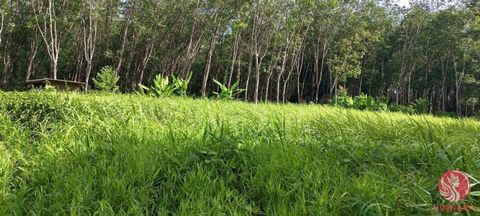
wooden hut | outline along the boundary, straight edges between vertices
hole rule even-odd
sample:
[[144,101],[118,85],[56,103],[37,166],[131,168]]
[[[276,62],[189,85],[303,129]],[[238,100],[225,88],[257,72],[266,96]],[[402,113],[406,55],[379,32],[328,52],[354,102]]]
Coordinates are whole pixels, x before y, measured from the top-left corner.
[[85,83],[81,82],[72,81],[55,79],[47,78],[42,79],[28,80],[26,82],[27,86],[32,86],[36,88],[39,87],[44,87],[47,83],[56,88],[57,90],[62,91],[84,91]]

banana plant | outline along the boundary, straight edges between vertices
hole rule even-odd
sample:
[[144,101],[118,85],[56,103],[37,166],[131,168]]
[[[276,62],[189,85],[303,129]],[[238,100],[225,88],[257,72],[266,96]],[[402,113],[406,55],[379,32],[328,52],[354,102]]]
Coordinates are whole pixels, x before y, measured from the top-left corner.
[[173,85],[176,89],[176,94],[183,97],[187,96],[187,93],[188,87],[192,77],[192,72],[189,72],[187,75],[187,79],[184,79],[180,77],[174,77],[176,76],[172,75],[172,83]]
[[243,89],[238,89],[239,82],[238,81],[233,84],[230,88],[218,81],[214,79],[214,83],[218,85],[220,89],[220,92],[214,92],[214,93],[217,97],[221,99],[230,100],[234,99],[234,97],[240,93],[246,91]]
[[140,91],[141,94],[145,94],[157,97],[168,97],[172,96],[177,89],[178,88],[174,85],[170,83],[169,77],[164,77],[160,74],[158,74],[153,82],[153,87],[149,88],[141,84],[138,84]]

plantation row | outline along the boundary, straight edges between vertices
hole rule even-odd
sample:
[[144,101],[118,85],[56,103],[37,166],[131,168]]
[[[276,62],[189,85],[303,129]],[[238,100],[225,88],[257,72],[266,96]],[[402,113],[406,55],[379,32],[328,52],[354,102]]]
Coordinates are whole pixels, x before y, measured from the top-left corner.
[[[159,98],[134,95],[61,93],[40,91],[21,93],[0,93],[0,215],[273,215],[433,215],[432,204],[448,204],[440,195],[437,188],[439,177],[448,169],[460,169],[474,176],[480,176],[479,121],[408,115],[396,113],[375,113],[312,105],[282,105],[264,104],[256,105],[233,101],[200,99],[196,100],[183,97]],[[478,202],[478,197],[471,196],[464,203],[473,205]]]
[[[367,95],[363,94],[355,97],[349,96],[347,91],[340,89],[339,93],[327,102],[331,105],[361,110],[380,111],[387,111],[402,112],[408,114],[426,114],[431,112],[432,105],[428,100],[420,99],[408,105],[396,105],[385,100],[379,100]],[[148,87],[139,83],[136,92],[142,95],[146,95],[159,98],[175,96],[186,97],[191,84],[192,74],[189,72],[186,79],[173,75],[164,77],[160,74],[155,77],[152,86]],[[108,66],[103,68],[93,80],[95,84],[96,89],[102,92],[107,92],[114,93],[119,91],[119,87],[117,84],[120,78],[112,68]],[[233,100],[246,89],[240,89],[238,81],[229,87],[216,80],[213,81],[217,86],[218,92],[212,92],[216,97],[223,100]],[[436,115],[449,116],[455,116],[451,113],[439,113]]]

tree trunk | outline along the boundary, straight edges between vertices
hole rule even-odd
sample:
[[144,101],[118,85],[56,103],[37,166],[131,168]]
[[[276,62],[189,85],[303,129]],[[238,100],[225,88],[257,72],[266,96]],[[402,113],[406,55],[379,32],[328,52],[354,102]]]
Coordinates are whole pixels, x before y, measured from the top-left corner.
[[463,79],[465,72],[465,68],[466,64],[464,60],[463,62],[463,66],[462,71],[458,71],[458,67],[455,59],[454,57],[454,61],[455,79],[455,92],[456,108],[456,112],[458,117],[462,116],[462,106],[461,102],[460,93],[462,85]]
[[249,87],[250,78],[252,66],[253,59],[253,55],[250,55],[248,70],[247,79],[246,78],[245,92],[245,96],[244,100],[247,101],[248,101],[248,97]]
[[282,103],[286,103],[287,98],[286,94],[287,94],[286,90],[287,91],[288,84],[289,84],[292,73],[295,68],[296,62],[298,61],[297,58],[298,58],[297,55],[299,54],[294,53],[290,68],[288,71],[287,76],[283,81],[282,96]]
[[260,58],[258,54],[255,54],[255,80],[254,97],[254,103],[258,103],[259,88],[260,80],[260,68],[261,64],[260,62]]
[[3,35],[4,23],[5,15],[4,11],[0,9],[0,47],[2,44]]
[[277,58],[274,56],[273,55],[270,61],[268,70],[268,74],[267,78],[265,82],[265,94],[264,96],[266,101],[270,100],[269,99],[269,92],[271,77],[272,77],[275,66],[277,63]]
[[147,45],[144,52],[144,56],[142,60],[137,69],[137,74],[141,74],[140,75],[138,82],[139,83],[143,84],[145,71],[149,61],[154,51],[155,40],[154,42],[155,35],[150,40],[150,41]]
[[445,92],[446,74],[446,69],[445,60],[443,57],[441,61],[442,63],[442,76],[441,93],[441,106],[442,112],[444,112],[446,111],[445,102]]
[[97,23],[96,19],[93,14],[94,6],[93,0],[88,2],[88,21],[84,21],[83,36],[84,55],[87,65],[85,73],[85,92],[88,92],[89,86],[89,82],[92,69],[96,46],[97,30]]
[[367,59],[367,55],[363,55],[361,62],[361,70],[359,86],[358,90],[357,95],[361,95],[362,94],[362,90],[364,78],[365,72],[366,74],[365,67]]
[[227,84],[227,87],[231,87],[232,83],[233,76],[235,68],[235,64],[237,59],[239,47],[239,45],[241,38],[241,34],[239,31],[235,36],[235,40],[232,52],[232,61],[229,76]]
[[240,82],[241,81],[241,77],[242,61],[242,54],[243,53],[239,52],[239,55],[237,63],[237,67],[236,82]]
[[305,92],[306,86],[305,88],[307,78],[308,76],[308,72],[310,71],[311,63],[309,62],[307,62],[307,67],[305,71],[306,71],[306,73],[303,77],[302,84],[301,92],[302,98],[305,94]]
[[4,69],[3,73],[2,86],[6,86],[8,81],[11,67],[11,57],[9,53],[6,53],[3,60],[4,62]]
[[411,84],[412,74],[416,67],[416,64],[418,63],[415,62],[412,67],[412,69],[408,72],[407,79],[407,102],[409,105],[412,101],[412,99]]
[[[143,32],[142,30],[139,31],[135,31],[132,35],[130,41],[130,47],[127,49],[129,50],[128,54],[126,58],[127,59],[126,63],[125,72],[124,71],[123,76],[121,75],[119,76],[124,77],[124,79],[122,85],[122,89],[123,91],[127,91],[133,86],[129,85],[137,78],[135,73],[136,66],[135,66],[137,62],[134,61],[135,52],[135,48],[139,46],[138,44],[140,40],[139,39]],[[132,70],[132,62],[135,65],[133,66],[135,69]]]
[[83,31],[81,35],[78,36],[80,37],[76,43],[75,45],[76,47],[80,47],[83,49],[77,49],[75,52],[75,54],[77,54],[75,61],[75,72],[73,76],[72,80],[76,81],[80,81],[84,79],[83,77],[84,73],[85,47],[83,41]]
[[[195,18],[192,26],[190,35],[189,39],[189,43],[185,54],[181,54],[186,56],[186,62],[184,67],[180,72],[181,76],[184,77],[189,73],[193,63],[198,55],[198,51],[201,45],[202,39],[203,41],[204,34],[206,34],[207,29],[206,29],[200,33],[197,32],[197,27],[198,23],[197,23],[200,18]],[[200,16],[200,0],[196,0],[197,3],[195,11],[195,16],[198,17]],[[197,39],[195,41],[195,35],[199,35]]]
[[206,91],[208,80],[209,75],[211,66],[212,60],[213,55],[216,44],[217,36],[219,30],[219,26],[217,26],[212,34],[211,42],[210,43],[210,47],[208,53],[206,68],[205,69],[202,83],[201,92],[202,97],[205,97],[206,95]]
[[260,78],[261,67],[263,63],[263,60],[267,53],[270,45],[270,41],[266,43],[268,44],[262,49],[261,44],[257,44],[260,43],[257,35],[254,40],[255,42],[255,47],[254,45],[255,53],[255,80],[254,99],[254,103],[258,103],[259,92]]
[[27,71],[26,80],[30,80],[34,73],[33,69],[35,58],[37,54],[38,48],[37,41],[37,37],[36,35],[34,39],[32,39],[30,47],[30,52],[28,60],[28,64]]
[[[328,40],[326,37],[323,41],[323,47],[320,53],[320,48],[317,48],[315,55],[316,60],[315,61],[316,70],[315,75],[316,73],[315,84],[315,88],[316,86],[315,93],[315,102],[318,103],[320,102],[320,97],[319,99],[320,93],[320,89],[323,77],[323,70],[325,62],[325,58],[326,58],[328,51]],[[318,59],[320,56],[320,66],[318,66]],[[320,35],[317,42],[318,43],[320,43]]]
[[117,75],[120,74],[120,71],[122,67],[123,63],[124,56],[127,39],[130,23],[130,15],[128,15],[127,19],[125,22],[125,24],[123,32],[122,43],[119,55],[118,60],[115,71],[116,71]]
[[284,52],[282,63],[282,65],[279,73],[277,77],[276,95],[276,102],[279,103],[280,103],[280,86],[283,74],[285,70],[287,60],[288,56],[289,47],[290,43],[289,42],[289,38],[287,38],[287,41],[286,46]]
[[[320,84],[318,81],[319,79],[322,75],[319,68],[319,60],[320,56],[319,39],[318,39],[316,48],[314,54],[314,79],[313,83],[315,95],[314,101],[317,103],[319,102],[319,92]],[[320,36],[319,37],[320,39]]]
[[303,68],[304,58],[304,54],[305,50],[303,49],[301,56],[301,60],[298,62],[297,67],[297,78],[296,82],[297,90],[297,97],[298,103],[302,103],[303,101],[301,90],[300,81],[301,76]]
[[[34,13],[38,15],[41,13],[45,13],[47,17],[41,24],[37,16],[35,16],[37,27],[45,43],[47,50],[47,52],[51,60],[51,75],[53,79],[57,79],[58,62],[59,58],[60,48],[60,44],[59,37],[57,29],[57,25],[55,11],[55,7],[54,0],[48,0],[48,6],[45,8],[43,7],[43,2],[39,2],[42,6],[39,7],[37,4],[39,1],[37,0],[32,1],[32,6]],[[46,11],[40,11],[44,9]]]

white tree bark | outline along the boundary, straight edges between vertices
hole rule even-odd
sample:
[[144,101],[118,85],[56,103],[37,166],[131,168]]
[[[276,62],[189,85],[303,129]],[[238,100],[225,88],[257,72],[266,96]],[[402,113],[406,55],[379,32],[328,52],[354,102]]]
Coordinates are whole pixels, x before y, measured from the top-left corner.
[[96,17],[94,13],[95,9],[95,0],[88,0],[87,5],[86,4],[87,9],[88,17],[84,17],[83,22],[83,35],[84,55],[87,66],[85,73],[85,91],[87,92],[88,90],[90,77],[93,65],[93,59],[95,54],[97,34],[97,21]]
[[59,60],[60,46],[59,35],[58,35],[54,0],[48,0],[48,5],[44,5],[43,1],[37,0],[32,0],[32,7],[34,11],[36,23],[37,27],[42,38],[45,43],[47,50],[47,52],[51,60],[51,74],[53,79],[57,79],[58,61]]

